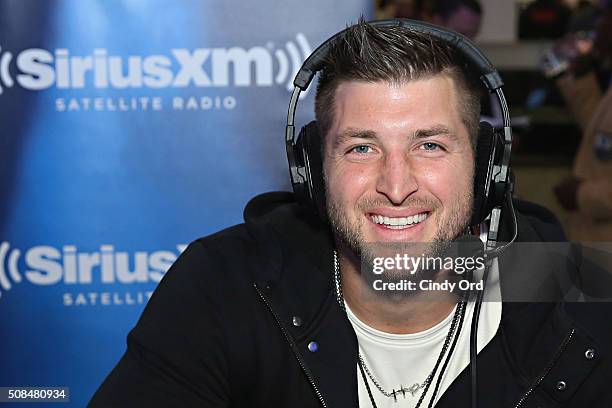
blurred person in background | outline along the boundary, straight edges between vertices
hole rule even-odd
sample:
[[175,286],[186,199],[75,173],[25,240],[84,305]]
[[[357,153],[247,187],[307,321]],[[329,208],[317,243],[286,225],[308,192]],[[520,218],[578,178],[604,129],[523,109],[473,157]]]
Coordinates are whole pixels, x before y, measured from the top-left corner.
[[599,13],[599,9],[595,5],[593,1],[587,0],[580,0],[577,4],[574,10],[568,26],[568,32],[591,31],[593,28]]
[[398,18],[406,18],[427,21],[460,33],[473,40],[480,30],[482,15],[482,8],[479,2],[475,0],[381,0],[378,4],[377,19]]
[[482,8],[478,1],[474,0],[434,0],[431,4],[431,23],[456,31],[473,40],[480,30],[482,15]]
[[[421,13],[424,17],[429,15],[428,20],[434,24],[453,30],[467,37],[473,41],[480,31],[483,13],[481,4],[475,0],[433,0],[424,2],[422,6]],[[481,119],[490,123],[495,126],[502,126],[502,112],[496,97],[483,92],[481,99]]]
[[[571,212],[569,223],[569,235],[573,241],[592,242],[612,241],[612,92],[608,86],[610,79],[609,74],[603,88],[597,74],[609,69],[612,56],[612,0],[603,0],[599,2],[600,14],[596,23],[593,37],[572,37],[558,42],[553,49],[558,53],[565,49],[564,54],[571,56],[563,71],[558,73],[556,82],[569,108],[581,128],[583,135],[574,163],[572,174],[555,187],[555,194],[562,207]],[[567,52],[567,47],[573,47],[573,52]]]

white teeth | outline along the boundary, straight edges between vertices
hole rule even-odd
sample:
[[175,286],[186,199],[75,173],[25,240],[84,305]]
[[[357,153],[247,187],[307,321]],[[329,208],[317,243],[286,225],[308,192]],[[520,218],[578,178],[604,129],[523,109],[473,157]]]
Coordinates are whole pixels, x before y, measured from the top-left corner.
[[388,217],[380,215],[372,215],[371,218],[373,222],[377,224],[381,224],[393,229],[398,229],[403,228],[407,226],[419,223],[423,221],[427,218],[427,213],[422,213],[407,217]]

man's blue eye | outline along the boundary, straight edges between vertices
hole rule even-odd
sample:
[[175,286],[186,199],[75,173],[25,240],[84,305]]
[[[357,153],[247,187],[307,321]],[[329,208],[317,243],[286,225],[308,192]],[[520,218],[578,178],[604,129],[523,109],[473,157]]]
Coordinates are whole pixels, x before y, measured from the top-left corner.
[[370,152],[369,151],[370,147],[365,145],[360,145],[355,147],[351,150],[354,151],[356,153],[362,154]]
[[440,148],[440,147],[437,143],[431,142],[427,142],[420,146],[425,150],[430,151],[431,151],[435,150]]

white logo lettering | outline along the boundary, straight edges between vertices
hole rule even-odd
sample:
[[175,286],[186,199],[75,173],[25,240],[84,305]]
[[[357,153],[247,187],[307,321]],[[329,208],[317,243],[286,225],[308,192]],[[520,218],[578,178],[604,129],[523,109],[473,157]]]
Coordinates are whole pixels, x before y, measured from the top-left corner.
[[[135,55],[123,56],[111,55],[107,49],[102,48],[94,49],[90,55],[71,55],[70,50],[58,47],[54,52],[38,48],[21,50],[14,59],[13,54],[0,48],[0,92],[17,84],[26,89],[38,91],[54,87],[58,89],[107,88],[123,89],[128,88],[149,88],[222,87],[271,86],[285,83],[288,90],[293,88],[292,81],[303,60],[311,53],[311,47],[303,34],[297,33],[295,42],[288,41],[283,48],[274,49],[274,45],[270,43],[266,47],[258,46],[247,49],[239,47],[222,48],[172,49],[169,55],[151,55],[145,56]],[[14,60],[15,77],[10,72]]]
[[62,283],[66,285],[87,285],[96,283],[109,284],[119,283],[123,284],[144,283],[151,282],[158,283],[186,246],[182,244],[176,246],[176,252],[161,250],[150,253],[142,251],[131,253],[116,250],[112,245],[101,245],[99,251],[93,252],[81,252],[76,246],[70,245],[64,246],[60,249],[50,246],[36,246],[28,249],[24,254],[25,271],[22,275],[19,269],[20,250],[14,248],[7,242],[1,242],[0,247],[0,298],[3,292],[9,291],[14,283],[20,283],[24,278],[32,284],[44,286]]

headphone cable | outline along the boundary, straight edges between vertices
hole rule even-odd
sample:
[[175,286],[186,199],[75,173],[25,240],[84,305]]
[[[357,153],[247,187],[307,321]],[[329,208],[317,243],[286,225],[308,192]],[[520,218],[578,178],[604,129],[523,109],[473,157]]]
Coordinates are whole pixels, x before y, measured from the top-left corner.
[[483,289],[478,292],[472,317],[470,336],[470,362],[471,380],[472,408],[478,408],[478,387],[477,364],[477,337],[479,318],[480,314],[490,267],[490,263],[494,258],[498,257],[516,240],[518,233],[518,223],[512,199],[512,192],[506,193],[506,201],[510,210],[512,217],[513,235],[511,240],[507,243],[497,248],[484,252],[485,258],[489,259],[485,267],[482,279],[483,283]]

